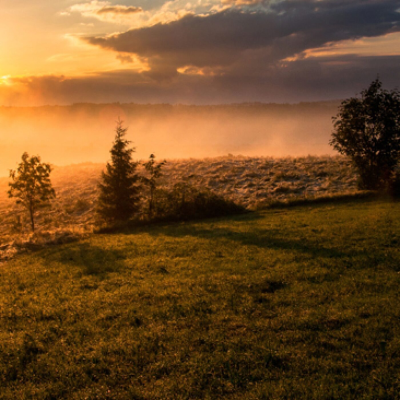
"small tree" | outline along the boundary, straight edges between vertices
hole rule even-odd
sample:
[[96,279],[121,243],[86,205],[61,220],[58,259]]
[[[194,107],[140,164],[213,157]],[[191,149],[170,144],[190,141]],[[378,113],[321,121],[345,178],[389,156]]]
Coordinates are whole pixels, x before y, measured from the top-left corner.
[[337,116],[333,118],[334,124],[334,130],[330,144],[341,153],[351,157],[360,174],[360,187],[366,189],[376,189],[387,186],[399,161],[400,151],[400,93],[396,90],[389,91],[383,90],[381,82],[377,79],[371,83],[369,88],[361,92],[361,98],[351,98],[342,102]]
[[146,170],[149,174],[149,177],[142,177],[142,181],[145,185],[149,187],[149,200],[148,213],[150,218],[152,217],[155,199],[155,195],[157,180],[159,178],[162,176],[161,168],[165,165],[166,161],[156,164],[155,161],[155,154],[150,154],[149,161],[143,164]]
[[22,161],[16,170],[10,170],[10,177],[13,181],[9,183],[10,188],[8,192],[9,197],[17,197],[16,203],[21,205],[28,211],[30,219],[32,231],[35,231],[35,214],[38,209],[48,206],[50,199],[55,197],[55,193],[50,180],[50,175],[52,168],[50,164],[42,163],[39,156],[35,156],[29,157],[29,154],[25,152],[22,156]]
[[132,161],[132,153],[135,152],[135,148],[127,148],[131,142],[125,139],[127,128],[122,128],[122,121],[118,119],[115,131],[116,133],[113,146],[110,151],[111,155],[111,163],[107,163],[105,172],[103,171],[101,176],[102,182],[98,184],[100,192],[98,200],[97,211],[98,215],[104,220],[109,223],[120,222],[128,220],[139,209],[139,194],[140,186],[138,182],[140,178],[136,173],[137,163]]

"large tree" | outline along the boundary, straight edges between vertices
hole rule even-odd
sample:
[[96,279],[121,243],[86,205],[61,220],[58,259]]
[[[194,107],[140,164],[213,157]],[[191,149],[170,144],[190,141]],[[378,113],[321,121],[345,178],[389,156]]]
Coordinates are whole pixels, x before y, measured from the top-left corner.
[[138,163],[132,161],[132,154],[136,149],[128,147],[131,142],[125,139],[127,128],[123,128],[122,121],[118,120],[115,131],[115,139],[112,147],[110,151],[111,155],[111,162],[106,164],[106,171],[102,171],[102,182],[98,183],[100,192],[98,200],[97,212],[102,219],[109,223],[122,222],[127,220],[133,216],[139,209],[139,195],[140,185],[138,184],[140,177],[136,174],[136,170]]
[[387,91],[382,89],[382,84],[378,78],[370,84],[369,88],[361,92],[361,98],[351,98],[342,102],[337,116],[333,118],[334,122],[334,130],[330,144],[341,153],[351,157],[360,174],[360,187],[364,189],[378,189],[388,185],[395,168],[399,162],[400,150],[400,94],[398,90]]
[[17,204],[21,204],[29,213],[32,231],[35,231],[35,214],[38,209],[49,205],[50,199],[56,196],[50,180],[50,174],[52,170],[51,165],[46,163],[42,163],[39,156],[34,156],[30,157],[26,151],[22,156],[22,160],[17,169],[18,170],[10,170],[10,177],[13,181],[9,183],[10,188],[8,192],[9,197],[17,197]]

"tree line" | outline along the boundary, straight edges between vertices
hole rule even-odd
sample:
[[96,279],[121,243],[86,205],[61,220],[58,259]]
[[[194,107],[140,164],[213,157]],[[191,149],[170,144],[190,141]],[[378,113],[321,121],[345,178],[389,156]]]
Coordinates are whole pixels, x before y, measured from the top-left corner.
[[[162,168],[167,161],[155,162],[155,155],[151,154],[148,161],[142,165],[148,176],[139,175],[137,169],[140,164],[131,158],[136,149],[129,146],[131,142],[126,139],[127,128],[123,127],[122,120],[117,120],[114,142],[110,151],[111,158],[101,176],[96,211],[99,220],[108,225],[114,225],[128,221],[140,213],[148,219],[183,219],[203,217],[210,217],[242,212],[242,207],[217,195],[210,190],[195,188],[179,182],[170,190],[159,188],[157,184],[158,180],[163,174]],[[383,90],[381,81],[377,78],[361,93],[361,97],[347,99],[341,103],[338,114],[333,119],[334,129],[330,143],[337,151],[350,157],[359,173],[359,189],[384,191],[396,196],[400,196],[400,94],[398,90]],[[28,213],[32,230],[35,231],[35,216],[38,210],[49,205],[55,194],[50,179],[52,167],[49,163],[42,163],[39,156],[30,156],[25,152],[17,169],[10,171],[9,197],[15,197]],[[141,200],[145,196],[144,209]]]

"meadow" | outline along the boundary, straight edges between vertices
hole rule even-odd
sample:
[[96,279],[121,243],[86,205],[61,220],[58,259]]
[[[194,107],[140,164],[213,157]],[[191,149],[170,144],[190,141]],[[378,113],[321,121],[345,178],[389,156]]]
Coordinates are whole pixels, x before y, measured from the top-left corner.
[[358,200],[264,210],[228,218],[137,227],[111,234],[95,234],[77,242],[50,247],[20,255],[0,266],[0,399],[339,399],[397,399],[400,389],[400,204],[391,200]]
[[[222,157],[199,159],[169,160],[163,169],[164,175],[159,182],[159,187],[170,188],[175,184],[181,182],[200,188],[208,188],[227,199],[232,200],[250,210],[262,209],[280,203],[357,193],[357,175],[349,159],[338,156],[319,156],[275,158],[234,156],[230,155]],[[24,210],[15,205],[15,200],[7,198],[8,178],[0,178],[0,260],[8,259],[17,253],[33,247],[53,243],[60,243],[73,240],[91,233],[95,225],[95,214],[94,210],[98,193],[96,187],[105,164],[87,163],[55,168],[51,177],[57,196],[50,209],[39,211],[37,219],[37,232],[32,235]],[[144,174],[143,168],[139,168],[139,173]]]

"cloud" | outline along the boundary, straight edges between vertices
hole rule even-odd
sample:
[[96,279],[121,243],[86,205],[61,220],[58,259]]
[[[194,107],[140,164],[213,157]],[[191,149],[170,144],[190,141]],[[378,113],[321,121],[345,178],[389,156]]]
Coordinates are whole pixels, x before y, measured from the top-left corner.
[[137,28],[147,26],[151,26],[160,23],[166,23],[177,20],[188,14],[201,13],[208,13],[214,4],[213,0],[199,1],[191,3],[186,0],[178,0],[166,1],[158,8],[156,7],[149,10],[144,10],[140,7],[120,5],[113,5],[110,1],[98,0],[93,0],[88,2],[74,4],[64,11],[65,14],[78,13],[82,16],[88,18],[93,18],[102,21],[122,24]]
[[103,8],[107,7],[111,5],[108,1],[104,1],[92,0],[92,1],[73,5],[66,11],[67,13],[76,12],[81,14],[86,17],[91,17],[96,16],[97,11],[98,11]]
[[94,18],[98,20],[109,22],[128,23],[133,18],[137,18],[137,16],[143,14],[143,9],[140,7],[120,5],[112,5],[109,1],[93,0],[92,1],[73,5],[64,12],[68,14],[74,13],[78,13],[87,18]]
[[[133,72],[131,64],[124,69],[78,77],[49,76],[7,79],[7,85],[0,85],[0,104],[68,104],[78,102],[162,102],[207,104],[253,101],[284,102],[323,100],[352,96],[367,86],[378,74],[388,87],[398,86],[400,81],[400,50],[390,51],[397,43],[392,39],[386,52],[368,53],[364,51],[357,54],[357,45],[352,55],[350,43],[363,38],[359,43],[366,43],[366,38],[387,39],[395,37],[400,30],[400,17],[397,0],[273,0],[255,4],[238,5],[238,1],[232,1],[232,7],[216,12],[195,13],[190,5],[179,14],[173,11],[183,0],[165,3],[151,15],[166,18],[160,22],[108,36],[93,36],[80,39],[85,46],[95,46],[112,51],[124,66],[138,59],[147,67]],[[80,5],[80,12],[96,15],[99,10],[112,6],[107,1],[92,1]],[[348,47],[345,52],[340,52],[341,44]],[[132,14],[142,17],[147,11]]]
[[268,0],[221,0],[222,5],[223,4],[240,6],[247,5],[247,6],[252,5],[264,4],[268,4]]
[[121,61],[122,64],[129,63],[133,63],[134,60],[133,60],[132,56],[123,54],[118,54],[116,57],[117,59]]
[[379,75],[385,87],[392,88],[400,84],[400,56],[360,57],[353,55],[300,59],[280,65],[266,65],[267,56],[261,52],[253,52],[248,54],[231,68],[223,73],[214,73],[205,67],[200,75],[198,70],[188,70],[187,74],[177,73],[169,79],[160,81],[145,73],[140,73],[129,70],[122,70],[70,78],[63,76],[51,76],[19,78],[7,78],[7,85],[0,85],[0,104],[25,106],[29,105],[66,104],[88,102],[103,103],[120,102],[210,104],[250,102],[256,101],[269,102],[293,102],[338,99],[356,95]]
[[400,31],[400,15],[396,10],[398,6],[398,0],[354,0],[350,1],[340,0],[287,0],[278,2],[269,2],[267,10],[250,12],[235,8],[205,15],[190,14],[170,23],[161,23],[148,27],[144,27],[105,37],[88,37],[83,39],[88,43],[114,51],[135,54],[147,58],[151,69],[154,74],[162,77],[175,75],[178,69],[190,66],[201,68],[208,67],[224,67],[228,69],[245,57],[248,52],[262,50],[265,56],[266,66],[272,66],[287,58],[300,54],[306,50],[345,40],[352,40],[364,37],[374,37]]
[[129,6],[108,6],[106,7],[101,8],[96,12],[97,14],[98,15],[111,14],[118,15],[129,15],[137,13],[143,12],[143,9],[139,7]]

